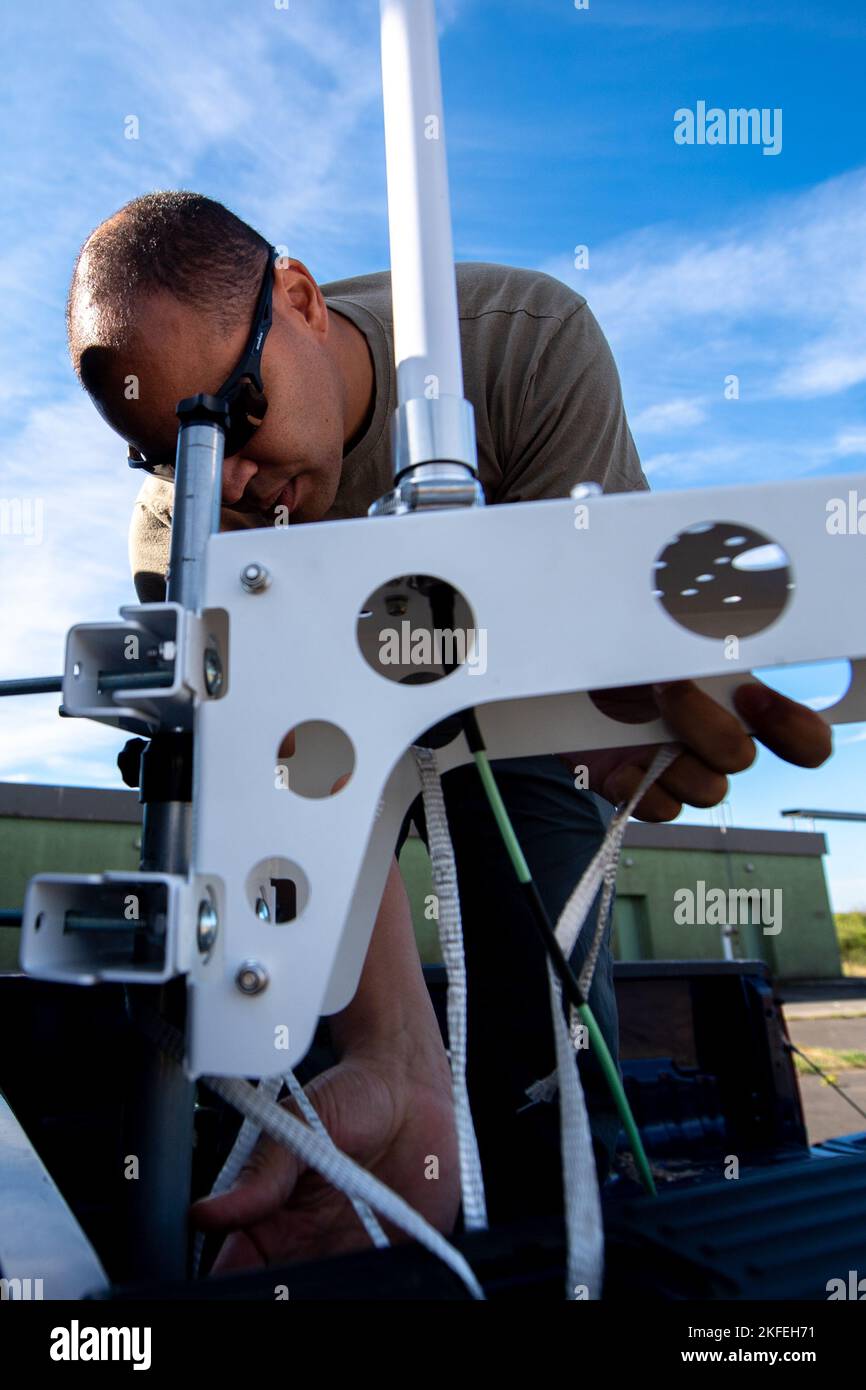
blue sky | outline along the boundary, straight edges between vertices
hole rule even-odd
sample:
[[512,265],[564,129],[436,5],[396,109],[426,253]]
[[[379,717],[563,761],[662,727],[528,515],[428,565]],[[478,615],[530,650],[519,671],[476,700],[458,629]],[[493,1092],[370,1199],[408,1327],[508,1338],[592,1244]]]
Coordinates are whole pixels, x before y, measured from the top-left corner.
[[[866,469],[866,289],[862,74],[866,65],[866,29],[857,2],[593,0],[583,12],[566,0],[441,0],[442,61],[456,256],[540,268],[585,293],[615,350],[634,435],[653,489],[790,479]],[[138,480],[125,466],[122,446],[96,415],[74,380],[66,355],[63,309],[73,255],[94,224],[137,193],[160,187],[191,187],[221,199],[306,263],[320,283],[388,265],[376,0],[290,0],[286,11],[265,0],[44,1],[39,6],[5,7],[1,32],[7,56],[0,107],[4,199],[0,205],[0,400],[2,496],[44,498],[44,543],[4,538],[0,559],[4,611],[0,664],[3,676],[60,671],[65,634],[72,622],[113,618],[119,605],[134,601],[126,548],[127,523]],[[123,738],[94,724],[57,720],[55,696],[5,702],[0,711],[0,779],[118,786],[114,757]],[[800,804],[866,810],[866,727],[844,726],[828,766],[805,774],[762,751],[754,768],[732,781],[733,823],[778,828],[781,807]],[[782,151],[766,157],[757,146],[678,146],[673,139],[675,109],[706,106],[782,109]],[[827,827],[834,906],[866,906],[865,827]],[[834,672],[795,676],[792,692],[810,700],[826,692]],[[740,376],[740,400],[724,400],[723,381],[730,372]],[[577,244],[589,246],[589,269],[573,268]],[[139,140],[123,138],[128,115],[139,117]],[[710,812],[686,811],[682,819],[708,824]]]

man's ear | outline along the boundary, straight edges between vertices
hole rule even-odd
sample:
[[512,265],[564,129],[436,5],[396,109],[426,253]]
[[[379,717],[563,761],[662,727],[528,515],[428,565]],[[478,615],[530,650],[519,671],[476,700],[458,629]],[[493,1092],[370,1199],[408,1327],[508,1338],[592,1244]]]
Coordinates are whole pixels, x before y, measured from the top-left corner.
[[103,346],[90,346],[82,352],[78,365],[78,374],[84,388],[93,399],[94,404],[99,413],[104,415],[99,398],[104,395],[108,384],[112,355],[111,350]]
[[327,322],[327,307],[317,282],[307,267],[295,258],[286,256],[278,258],[275,264],[275,278],[274,311],[276,317],[288,309],[301,314],[309,326],[320,330]]

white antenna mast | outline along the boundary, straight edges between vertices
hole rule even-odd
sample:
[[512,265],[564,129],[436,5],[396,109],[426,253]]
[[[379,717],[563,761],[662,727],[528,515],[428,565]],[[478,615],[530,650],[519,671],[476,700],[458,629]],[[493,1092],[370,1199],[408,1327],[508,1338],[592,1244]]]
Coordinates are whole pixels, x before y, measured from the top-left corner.
[[484,504],[478,479],[473,406],[464,397],[435,6],[434,0],[380,0],[382,70],[391,269],[398,404],[391,428],[396,489],[371,507],[371,514],[395,513],[435,506]]

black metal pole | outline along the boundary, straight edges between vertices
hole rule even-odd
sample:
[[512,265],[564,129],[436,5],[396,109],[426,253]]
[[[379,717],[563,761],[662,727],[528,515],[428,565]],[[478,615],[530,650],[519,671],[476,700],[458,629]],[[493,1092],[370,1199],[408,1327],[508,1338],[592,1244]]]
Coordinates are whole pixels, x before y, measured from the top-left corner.
[[0,697],[7,696],[14,696],[41,693],[58,692],[62,691],[63,679],[62,675],[42,677],[30,677],[0,681]]
[[[195,1087],[179,1064],[153,1043],[142,1029],[135,1029],[134,1054],[126,1109],[124,1155],[137,1157],[137,1179],[130,1179],[127,1209],[128,1278],[186,1279],[188,1272],[188,1219],[194,1127]],[[167,598],[195,612],[201,611],[205,547],[210,534],[219,530],[226,406],[212,397],[199,396],[181,403]],[[176,728],[157,731],[141,756],[141,798],[144,804],[141,869],[186,875],[190,869],[193,771],[193,731]],[[133,1024],[144,1009],[156,1009],[168,1023],[184,1032],[186,1017],[186,982],[181,976],[162,987],[130,986],[126,993]]]

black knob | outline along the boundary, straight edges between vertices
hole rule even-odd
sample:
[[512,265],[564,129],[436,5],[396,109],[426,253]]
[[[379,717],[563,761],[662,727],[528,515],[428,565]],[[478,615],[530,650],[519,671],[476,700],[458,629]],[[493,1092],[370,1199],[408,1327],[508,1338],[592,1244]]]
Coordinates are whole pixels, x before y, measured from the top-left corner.
[[149,741],[138,737],[129,739],[117,756],[117,764],[125,784],[133,788],[138,788],[140,784],[141,766],[141,757]]

